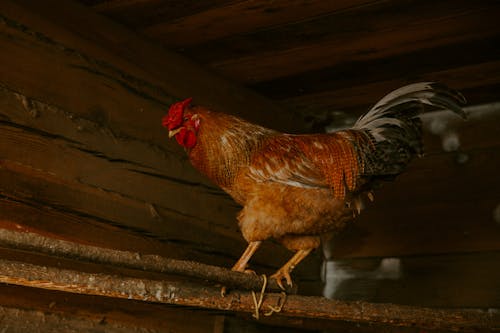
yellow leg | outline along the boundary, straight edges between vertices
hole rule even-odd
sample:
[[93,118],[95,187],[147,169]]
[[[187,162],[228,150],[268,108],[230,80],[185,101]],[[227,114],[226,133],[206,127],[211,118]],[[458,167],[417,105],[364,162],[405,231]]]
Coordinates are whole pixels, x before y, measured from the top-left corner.
[[248,262],[253,255],[260,246],[262,242],[260,241],[253,241],[255,242],[250,242],[243,254],[242,254],[240,258],[232,268],[233,271],[244,272],[248,263]]
[[293,285],[292,280],[290,274],[295,267],[313,250],[311,249],[307,249],[303,250],[298,250],[290,260],[284,265],[274,274],[270,277],[276,279],[277,284],[284,290],[286,289],[283,287],[282,280],[285,279],[288,285],[291,286]]
[[[232,268],[231,270],[234,271],[243,272],[247,272],[246,267],[249,261],[253,255],[260,246],[262,242],[260,241],[256,241],[254,242],[250,242],[246,249],[239,259]],[[224,285],[221,290],[221,296],[224,297],[227,291],[227,289]]]

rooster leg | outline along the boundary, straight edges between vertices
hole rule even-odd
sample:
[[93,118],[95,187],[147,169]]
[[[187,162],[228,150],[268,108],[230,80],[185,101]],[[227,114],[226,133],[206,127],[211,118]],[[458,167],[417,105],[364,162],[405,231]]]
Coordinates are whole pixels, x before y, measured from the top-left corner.
[[240,258],[232,268],[232,271],[245,272],[248,262],[253,255],[260,246],[262,242],[260,241],[253,241],[255,242],[250,242],[243,254],[242,254]]
[[281,289],[285,290],[284,285],[283,287],[282,280],[285,279],[288,285],[292,287],[293,283],[290,274],[295,267],[313,250],[311,249],[302,249],[297,251],[293,257],[274,274],[270,277],[276,279],[277,284],[279,285]]
[[[246,249],[234,266],[233,266],[231,270],[233,271],[244,272],[254,272],[246,270],[246,265],[247,267],[248,262],[256,251],[260,246],[262,242],[260,241],[253,241],[255,242],[250,242]],[[224,297],[227,292],[227,287],[223,286],[221,290],[221,296]]]

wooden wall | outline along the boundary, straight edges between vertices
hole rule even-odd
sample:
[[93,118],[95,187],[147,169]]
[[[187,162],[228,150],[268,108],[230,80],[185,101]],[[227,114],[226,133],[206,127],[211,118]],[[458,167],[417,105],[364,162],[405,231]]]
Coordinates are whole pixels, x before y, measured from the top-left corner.
[[[195,261],[230,267],[246,246],[238,230],[235,215],[239,208],[229,197],[201,176],[190,166],[182,150],[169,139],[160,122],[170,103],[186,96],[196,96],[199,101],[229,113],[242,114],[268,125],[279,119],[284,129],[298,129],[299,122],[265,99],[203,70],[198,66],[147,42],[81,6],[67,2],[52,4],[33,1],[1,1],[0,6],[0,151],[0,227],[20,231],[28,231],[85,244]],[[92,297],[84,297],[1,284],[0,302],[1,324],[8,332],[33,331],[43,332],[58,328],[113,332],[154,330],[184,332],[223,332],[224,327],[213,313],[186,310]],[[269,272],[286,260],[291,254],[278,245],[269,242],[253,262],[255,269]],[[35,257],[16,251],[2,249],[2,258],[31,262],[58,267],[68,265],[84,269],[85,265]],[[312,259],[306,265],[314,272],[319,271],[319,260]],[[194,315],[197,320],[186,325]]]
[[[238,208],[231,199],[201,176],[189,165],[182,150],[169,140],[159,121],[172,101],[194,94],[203,102],[213,105],[226,112],[243,113],[263,105],[274,113],[251,114],[268,125],[277,114],[286,119],[285,126],[296,126],[290,118],[264,99],[207,73],[195,65],[135,37],[119,27],[78,6],[73,7],[70,3],[52,8],[33,2],[2,2],[0,42],[2,46],[0,75],[1,165],[2,222],[60,237],[106,246],[160,252],[171,256],[186,257],[212,263],[227,264],[237,258],[245,245],[234,221]],[[284,258],[285,252],[277,247],[277,257]]]

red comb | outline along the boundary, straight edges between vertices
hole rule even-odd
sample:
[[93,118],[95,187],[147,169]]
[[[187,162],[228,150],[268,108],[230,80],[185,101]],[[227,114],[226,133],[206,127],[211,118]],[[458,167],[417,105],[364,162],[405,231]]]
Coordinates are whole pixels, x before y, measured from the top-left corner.
[[180,102],[173,104],[171,108],[173,107],[177,107],[183,110],[191,104],[193,98],[191,97],[188,98]]
[[170,129],[174,128],[182,123],[182,120],[184,109],[189,106],[192,101],[191,97],[179,102],[175,103],[171,105],[168,112],[166,116],[163,117],[162,121],[162,125]]

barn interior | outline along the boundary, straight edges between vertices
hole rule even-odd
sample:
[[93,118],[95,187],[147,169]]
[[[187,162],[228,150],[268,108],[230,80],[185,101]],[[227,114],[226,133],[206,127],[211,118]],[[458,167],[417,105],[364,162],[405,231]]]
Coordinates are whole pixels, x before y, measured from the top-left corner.
[[[388,0],[295,1],[229,0],[91,0],[57,1],[4,0],[0,2],[0,319],[1,332],[38,332],[61,331],[90,332],[403,332],[500,331],[500,113],[500,1]],[[171,103],[193,96],[195,102],[276,130],[291,133],[318,133],[348,127],[388,92],[407,84],[422,81],[440,82],[461,92],[467,98],[466,121],[445,110],[423,115],[425,155],[411,163],[407,171],[375,191],[375,199],[352,224],[308,258],[293,272],[295,287],[286,297],[276,290],[265,293],[263,309],[284,305],[279,311],[262,312],[257,320],[251,291],[234,287],[224,299],[219,294],[221,280],[210,280],[208,276],[222,266],[221,278],[235,278],[227,272],[246,247],[235,218],[241,207],[191,166],[184,152],[160,124]],[[245,282],[261,285],[260,274],[272,274],[292,253],[274,241],[267,241],[252,259],[250,268],[259,275],[245,277]]]

